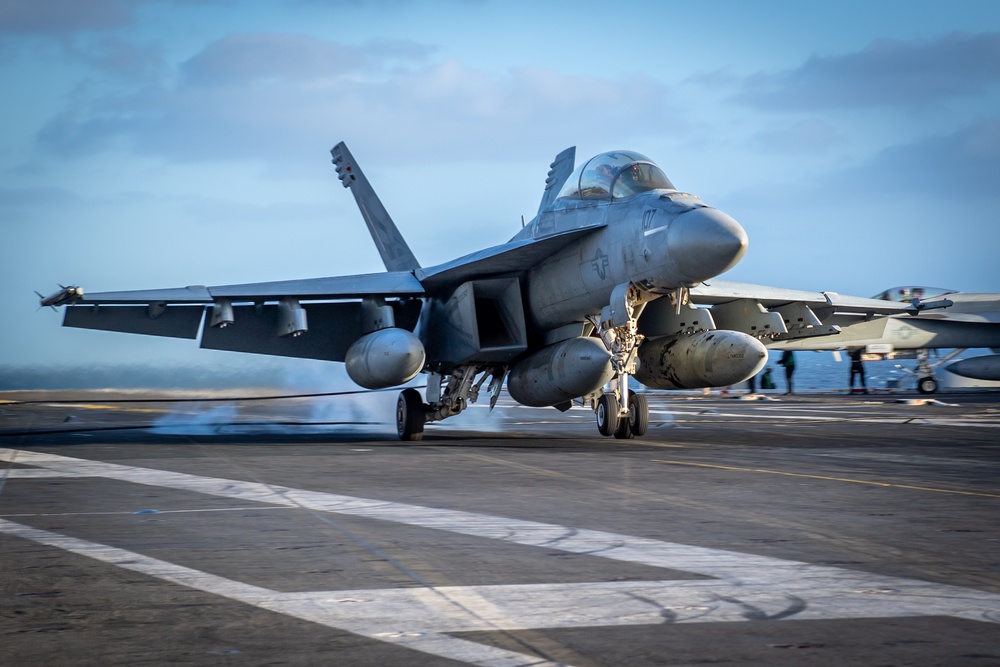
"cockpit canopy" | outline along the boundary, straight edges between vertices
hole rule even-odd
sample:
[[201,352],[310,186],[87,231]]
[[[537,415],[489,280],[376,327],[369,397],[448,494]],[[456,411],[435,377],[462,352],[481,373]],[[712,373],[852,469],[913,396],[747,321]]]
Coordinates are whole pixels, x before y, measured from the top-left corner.
[[556,199],[581,199],[586,200],[617,199],[656,189],[666,189],[675,190],[674,186],[660,168],[644,155],[628,151],[615,151],[601,154],[580,165],[567,180]]
[[937,297],[956,292],[956,290],[943,288],[920,286],[905,286],[891,288],[873,297],[879,299],[898,302],[912,302],[914,298],[923,301],[933,297]]

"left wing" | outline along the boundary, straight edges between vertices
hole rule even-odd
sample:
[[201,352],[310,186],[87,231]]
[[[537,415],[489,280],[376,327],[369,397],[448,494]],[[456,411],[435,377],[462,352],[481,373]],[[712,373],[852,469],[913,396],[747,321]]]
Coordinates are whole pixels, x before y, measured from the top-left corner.
[[902,303],[862,297],[840,295],[834,292],[813,292],[718,280],[690,289],[691,303],[708,305],[715,325],[719,328],[741,331],[757,336],[767,336],[775,340],[782,340],[840,333],[839,325],[863,319],[903,314],[916,315],[928,309],[949,307],[953,304],[948,298],[926,303]]

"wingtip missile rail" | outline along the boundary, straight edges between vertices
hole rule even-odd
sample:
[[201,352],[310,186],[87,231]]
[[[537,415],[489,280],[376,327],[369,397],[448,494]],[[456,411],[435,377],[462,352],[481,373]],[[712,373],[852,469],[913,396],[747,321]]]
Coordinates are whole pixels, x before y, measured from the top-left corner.
[[74,304],[84,296],[84,291],[82,287],[76,286],[66,286],[60,285],[61,289],[46,296],[36,291],[35,294],[39,297],[40,306],[56,308],[54,307],[70,304]]

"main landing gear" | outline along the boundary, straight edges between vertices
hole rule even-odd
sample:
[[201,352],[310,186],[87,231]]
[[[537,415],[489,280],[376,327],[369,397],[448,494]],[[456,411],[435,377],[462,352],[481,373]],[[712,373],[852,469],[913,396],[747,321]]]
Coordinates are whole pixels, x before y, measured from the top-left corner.
[[397,400],[396,413],[396,419],[397,433],[400,440],[407,441],[418,441],[422,439],[426,420],[426,411],[417,389],[407,388],[400,393]]
[[927,376],[919,379],[917,383],[917,389],[920,394],[931,394],[936,392],[938,388],[938,382],[934,376]]
[[934,372],[937,367],[941,366],[966,351],[966,347],[953,350],[933,363],[930,362],[930,349],[921,349],[917,351],[917,364],[911,372],[899,365],[896,367],[917,378],[916,383],[917,391],[922,394],[934,394],[939,388],[939,382]]
[[428,374],[427,403],[423,403],[419,391],[414,388],[406,388],[398,395],[396,409],[396,422],[398,438],[403,441],[418,441],[422,439],[426,422],[444,420],[465,410],[469,402],[475,403],[486,380],[491,380],[486,390],[490,395],[490,407],[492,411],[498,399],[507,368],[500,366],[485,366],[467,365],[455,367],[446,375],[435,372]]
[[645,304],[652,298],[629,282],[616,286],[612,294],[610,305],[603,309],[600,318],[591,316],[590,320],[612,356],[611,361],[616,376],[611,381],[612,391],[600,394],[594,406],[598,429],[601,435],[624,439],[645,435],[649,425],[648,404],[646,396],[629,391],[628,378],[635,372],[638,349],[644,337],[638,333],[638,318]]

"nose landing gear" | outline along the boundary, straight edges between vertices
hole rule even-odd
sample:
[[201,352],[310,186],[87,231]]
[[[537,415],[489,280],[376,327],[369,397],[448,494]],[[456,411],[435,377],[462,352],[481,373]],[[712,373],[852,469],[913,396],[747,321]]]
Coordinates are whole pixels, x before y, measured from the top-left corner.
[[628,378],[635,372],[638,348],[644,338],[638,331],[638,318],[647,302],[653,297],[630,283],[624,283],[613,289],[610,305],[604,308],[600,317],[589,318],[612,356],[611,361],[616,376],[612,381],[613,392],[601,394],[596,403],[595,410],[599,432],[605,436],[613,436],[619,439],[628,439],[645,434],[648,427],[648,404],[645,396],[628,390]]

